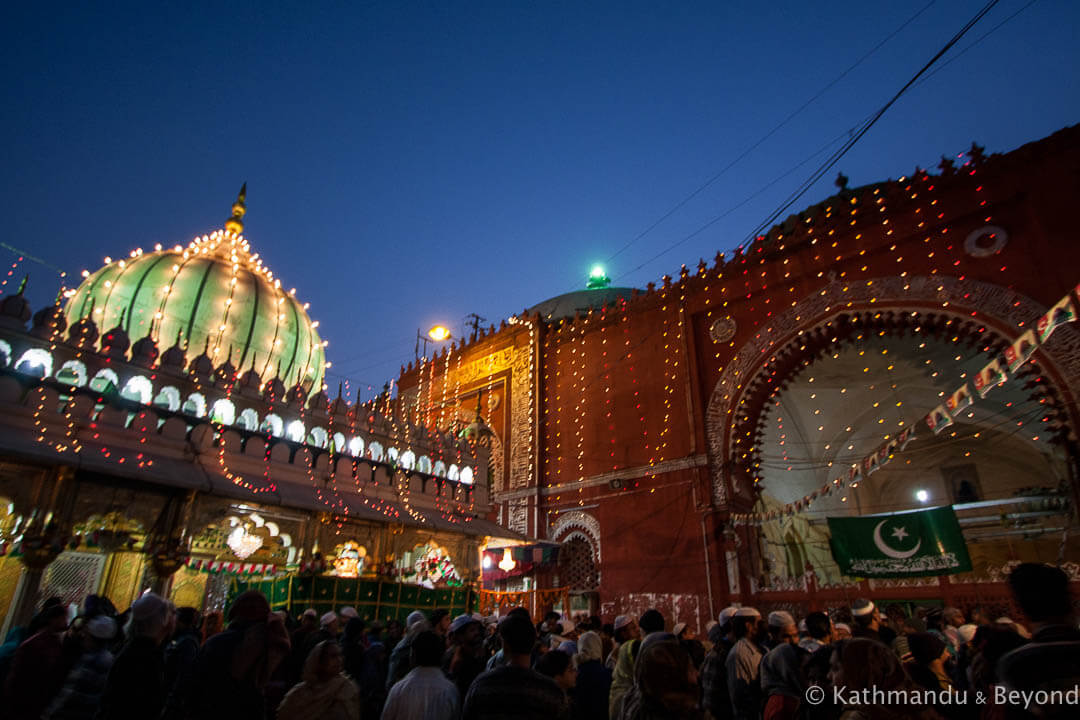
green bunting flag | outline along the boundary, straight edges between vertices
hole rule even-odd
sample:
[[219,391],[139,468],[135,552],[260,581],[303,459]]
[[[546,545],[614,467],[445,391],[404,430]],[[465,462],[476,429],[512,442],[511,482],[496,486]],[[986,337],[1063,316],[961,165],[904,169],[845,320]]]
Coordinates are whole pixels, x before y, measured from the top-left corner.
[[951,506],[886,515],[828,518],[833,556],[843,575],[855,577],[905,577],[932,576],[972,571],[971,562],[959,523]]

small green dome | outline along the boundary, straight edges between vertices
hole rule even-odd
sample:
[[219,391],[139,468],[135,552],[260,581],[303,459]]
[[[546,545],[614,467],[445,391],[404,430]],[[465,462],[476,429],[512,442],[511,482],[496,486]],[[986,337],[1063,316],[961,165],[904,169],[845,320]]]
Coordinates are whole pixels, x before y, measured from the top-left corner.
[[288,388],[298,384],[317,392],[323,389],[325,346],[306,310],[261,262],[242,235],[227,229],[194,239],[188,246],[150,252],[134,251],[129,258],[113,261],[106,257],[106,266],[86,277],[67,302],[65,312],[69,325],[92,313],[95,324],[103,331],[121,326],[134,341],[150,334],[159,343],[171,344],[179,335],[188,348],[188,360],[206,349],[216,367],[228,360],[241,371],[254,367],[264,381],[278,374]]

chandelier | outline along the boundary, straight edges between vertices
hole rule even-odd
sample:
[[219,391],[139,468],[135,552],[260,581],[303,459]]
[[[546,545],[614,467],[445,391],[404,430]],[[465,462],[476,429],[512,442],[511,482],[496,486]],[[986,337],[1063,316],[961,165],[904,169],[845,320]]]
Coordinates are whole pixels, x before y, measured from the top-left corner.
[[242,526],[237,526],[230,534],[227,539],[227,543],[237,557],[242,561],[254,553],[262,546],[263,542],[261,537],[254,534],[248,533],[246,527]]
[[516,567],[516,563],[513,558],[509,547],[504,549],[504,554],[502,560],[498,563],[498,567],[505,572],[508,573]]

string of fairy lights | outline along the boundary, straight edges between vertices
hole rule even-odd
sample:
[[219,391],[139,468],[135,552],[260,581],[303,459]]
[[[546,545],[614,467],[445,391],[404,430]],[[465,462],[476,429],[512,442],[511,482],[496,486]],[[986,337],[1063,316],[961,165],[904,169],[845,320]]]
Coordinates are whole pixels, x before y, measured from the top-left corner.
[[[216,333],[207,334],[205,356],[196,360],[187,376],[194,389],[193,398],[204,398],[203,373],[208,373],[208,379],[225,394],[207,414],[214,440],[216,458],[221,474],[230,481],[254,494],[276,492],[278,488],[271,476],[272,442],[264,444],[262,482],[253,482],[230,467],[227,451],[233,451],[226,428],[234,423],[233,398],[240,372],[232,363],[233,349],[231,343],[226,349],[224,340],[238,291],[238,273],[242,270],[257,272],[270,281],[273,273],[263,268],[257,255],[251,255],[246,241],[236,233],[219,231],[194,240],[186,250],[178,246],[172,251],[178,254],[165,283],[161,288],[145,341],[153,345],[153,337],[159,330],[161,320],[166,316],[165,305],[176,286],[177,279],[185,264],[197,257],[214,257],[228,268],[227,290],[219,308],[220,322],[215,324]],[[112,363],[114,344],[120,360],[126,360],[127,341],[124,326],[126,318],[131,320],[125,309],[120,315],[117,328],[102,337],[102,353],[95,352],[94,343],[97,336],[91,318],[104,318],[104,308],[96,306],[96,298],[92,297],[75,316],[71,346],[81,367],[88,353],[107,366]],[[302,457],[316,497],[337,518],[349,518],[350,508],[337,485],[336,442],[317,443],[328,451],[317,461],[311,452],[302,448],[296,452]],[[55,441],[49,439],[45,416],[51,397],[41,388],[33,419],[37,440],[49,444],[57,453],[80,452],[83,446],[79,436],[79,395],[60,404],[64,421],[64,439]],[[58,348],[62,326],[61,298],[67,298],[71,309],[78,304],[77,291],[62,287],[55,302],[49,336],[49,358]],[[267,417],[273,416],[278,393],[284,391],[279,364],[278,377],[266,382],[258,381],[257,368],[258,356],[252,353],[251,368],[268,408]],[[117,274],[101,281],[107,306],[115,291],[116,283],[144,254],[140,248],[130,254],[131,262],[121,260],[114,264],[106,257],[106,267],[113,267]],[[146,447],[151,429],[150,412],[144,411],[128,412],[129,418],[125,425],[135,436],[137,445]],[[141,451],[129,454],[103,444],[100,449],[103,457],[122,465],[130,462],[140,468],[152,467],[154,461]],[[274,330],[266,347],[264,370],[270,362],[273,348],[281,344],[280,331],[286,316],[283,307],[287,297],[283,295],[276,299]],[[103,393],[95,396],[96,405],[87,426],[93,440],[100,442],[99,417],[102,412],[108,413],[108,399]],[[466,491],[469,501],[467,509],[463,504],[442,512],[444,518],[452,522],[468,522],[474,510],[474,493]],[[305,400],[307,392],[294,387],[294,404],[300,414],[299,427],[307,427]],[[315,320],[312,324],[311,343],[304,365],[296,377],[302,377],[313,360],[315,347],[319,348],[320,356],[327,343],[314,341]],[[396,507],[382,500],[372,503],[365,497],[363,502],[389,517],[397,515]],[[316,479],[316,462],[320,470],[325,460],[328,482],[326,494]],[[146,382],[150,393],[159,375],[153,370]],[[84,286],[103,278],[100,270],[94,281],[88,272],[84,272]],[[362,407],[358,403],[349,415],[351,428]],[[227,356],[215,369],[212,355]],[[155,347],[151,352],[148,368],[152,368],[157,352]],[[329,426],[329,436],[337,438],[332,417]],[[401,504],[409,508],[408,491],[406,487]],[[363,488],[357,475],[357,492],[363,495]],[[306,444],[315,438],[302,438],[298,441]],[[178,346],[183,332],[177,331]],[[114,371],[111,376],[117,382],[119,377]],[[280,289],[280,283],[275,280],[275,288]],[[458,449],[458,462],[463,457]],[[158,245],[155,253],[163,252]]]

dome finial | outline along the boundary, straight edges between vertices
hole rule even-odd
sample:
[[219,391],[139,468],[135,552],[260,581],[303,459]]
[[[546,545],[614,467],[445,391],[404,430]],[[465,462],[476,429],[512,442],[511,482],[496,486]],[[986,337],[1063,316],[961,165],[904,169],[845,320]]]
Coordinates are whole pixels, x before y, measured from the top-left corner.
[[236,201],[232,207],[232,215],[225,223],[225,229],[233,234],[240,235],[243,231],[243,224],[242,219],[246,212],[246,182],[243,184]]

